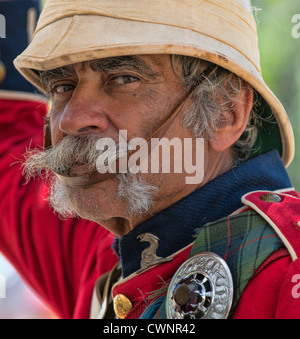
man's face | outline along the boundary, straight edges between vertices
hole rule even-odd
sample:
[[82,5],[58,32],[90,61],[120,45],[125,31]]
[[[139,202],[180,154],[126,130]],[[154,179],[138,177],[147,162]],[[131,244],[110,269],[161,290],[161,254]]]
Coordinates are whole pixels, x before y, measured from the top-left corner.
[[[170,56],[164,55],[110,58],[75,64],[49,73],[44,78],[44,83],[52,97],[51,123],[52,143],[54,147],[68,136],[91,135],[96,135],[100,138],[108,137],[117,140],[120,130],[127,130],[127,140],[138,137],[146,139],[166,120],[184,98],[186,93],[173,69]],[[128,217],[128,206],[120,196],[118,191],[119,183],[116,177],[88,187],[69,188],[69,196],[79,215],[104,225],[118,235],[123,235],[152,213],[155,213],[171,204],[186,194],[186,190],[192,190],[185,184],[184,175],[152,174],[143,174],[143,178],[148,184],[157,188],[152,209],[145,215],[133,217]],[[166,136],[170,138],[176,137],[183,138],[192,136],[180,123],[175,123]],[[72,170],[73,174],[81,170],[75,166]]]
[[101,137],[117,137],[119,130],[128,130],[128,140],[134,137],[148,137],[167,118],[170,112],[184,96],[184,91],[179,85],[179,81],[172,69],[169,56],[141,56],[139,57],[124,57],[104,59],[91,62],[80,63],[66,67],[66,71],[62,74],[49,79],[49,88],[53,101],[53,107],[51,116],[52,132],[52,141],[53,145],[57,144],[64,136],[69,135],[97,134]]

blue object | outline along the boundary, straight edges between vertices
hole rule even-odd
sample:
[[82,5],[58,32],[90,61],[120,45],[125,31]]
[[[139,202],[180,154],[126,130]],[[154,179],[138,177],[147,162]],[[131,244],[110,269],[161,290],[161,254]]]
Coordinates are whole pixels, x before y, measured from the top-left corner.
[[25,79],[20,74],[15,68],[13,64],[13,60],[26,49],[29,43],[30,27],[35,27],[37,19],[40,13],[40,4],[39,0],[15,0],[11,1],[0,1],[0,16],[1,20],[0,45],[0,59],[6,70],[6,74],[3,80],[0,80],[0,90],[28,92],[34,92],[38,93],[38,90]]

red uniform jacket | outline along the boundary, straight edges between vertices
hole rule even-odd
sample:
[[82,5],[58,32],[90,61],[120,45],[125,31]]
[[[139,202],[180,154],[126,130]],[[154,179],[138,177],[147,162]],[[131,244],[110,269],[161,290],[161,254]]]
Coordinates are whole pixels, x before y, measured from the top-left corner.
[[[60,318],[89,318],[91,301],[95,281],[104,273],[110,270],[118,260],[111,247],[113,237],[108,231],[94,223],[78,219],[60,220],[49,207],[44,198],[47,189],[41,180],[36,179],[25,185],[25,181],[21,174],[20,162],[27,146],[42,145],[43,119],[48,109],[44,102],[25,100],[0,100],[0,126],[1,130],[0,151],[0,173],[1,177],[0,194],[0,250],[15,267],[28,284],[32,287]],[[290,253],[295,252],[294,257],[286,251],[274,257],[259,271],[246,287],[234,314],[234,318],[300,318],[300,263],[297,255],[300,248],[296,240],[289,248]],[[291,233],[289,227],[286,232],[287,246],[294,239],[299,239],[297,212],[290,207],[288,214],[280,213],[281,218],[285,218],[295,224]]]

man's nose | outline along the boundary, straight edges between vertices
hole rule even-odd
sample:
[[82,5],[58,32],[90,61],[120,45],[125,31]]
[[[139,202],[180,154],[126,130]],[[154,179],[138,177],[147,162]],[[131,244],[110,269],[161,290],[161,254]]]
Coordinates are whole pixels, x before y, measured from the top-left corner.
[[110,126],[110,121],[107,115],[107,102],[105,95],[101,95],[95,91],[94,91],[89,88],[83,89],[77,87],[74,91],[70,100],[66,106],[60,118],[59,124],[59,128],[62,133],[68,135],[99,134],[104,135],[107,133]]

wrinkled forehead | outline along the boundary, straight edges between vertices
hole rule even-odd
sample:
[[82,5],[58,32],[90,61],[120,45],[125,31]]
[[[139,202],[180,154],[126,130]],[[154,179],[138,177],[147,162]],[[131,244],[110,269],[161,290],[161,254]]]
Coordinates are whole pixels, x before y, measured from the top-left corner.
[[76,68],[78,70],[88,67],[95,71],[107,71],[118,70],[121,68],[132,68],[138,70],[150,70],[149,62],[145,61],[145,57],[139,56],[115,56],[117,57],[112,57],[100,59],[94,59],[67,65],[60,67],[48,70],[48,72],[61,72],[65,71],[66,73],[71,72],[76,72]]
[[174,64],[171,60],[172,55],[131,55],[129,56],[121,56],[98,59],[93,59],[91,60],[68,65],[44,71],[35,71],[39,74],[41,83],[43,87],[47,91],[51,81],[75,76],[80,72],[87,70],[89,68],[96,72],[110,73],[125,72],[132,72],[136,75],[139,75],[147,79],[158,77],[172,70]]

